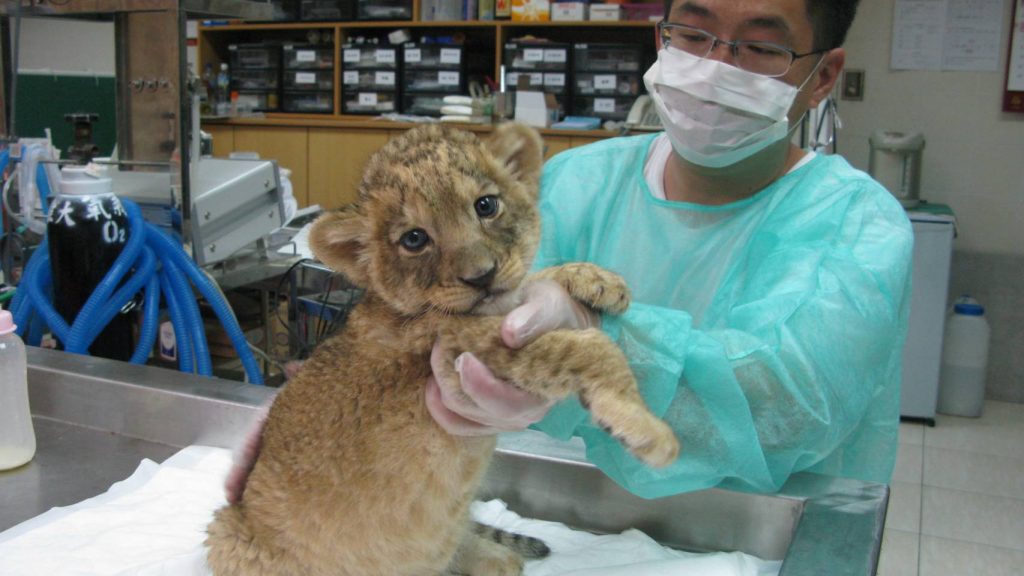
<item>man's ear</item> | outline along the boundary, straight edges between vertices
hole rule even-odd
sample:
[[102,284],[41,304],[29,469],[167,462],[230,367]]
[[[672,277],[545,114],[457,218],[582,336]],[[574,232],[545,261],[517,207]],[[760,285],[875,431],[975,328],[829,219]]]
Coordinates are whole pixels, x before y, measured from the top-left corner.
[[815,108],[826,98],[830,95],[839,78],[845,63],[845,49],[841,48],[837,48],[832,50],[826,55],[817,72],[818,77],[808,104],[810,108]]
[[312,225],[309,236],[309,244],[315,257],[334,271],[342,273],[353,284],[364,287],[368,284],[368,256],[365,251],[368,235],[365,216],[356,204],[351,204],[339,210],[322,215]]
[[543,142],[539,134],[535,129],[520,123],[509,122],[498,125],[484,144],[498,160],[506,166],[517,180],[528,182],[534,187],[538,184],[543,164]]

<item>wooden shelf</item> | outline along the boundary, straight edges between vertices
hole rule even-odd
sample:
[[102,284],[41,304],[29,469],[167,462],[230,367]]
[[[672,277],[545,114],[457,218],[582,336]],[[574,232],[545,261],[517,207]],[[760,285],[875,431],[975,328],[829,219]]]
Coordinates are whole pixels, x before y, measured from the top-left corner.
[[514,22],[507,20],[493,20],[489,21],[323,21],[246,23],[242,22],[217,25],[201,25],[199,29],[203,32],[257,31],[262,30],[299,30],[333,28],[356,29],[433,28],[598,28],[602,29],[613,28],[655,28],[655,21],[600,21]]
[[[400,130],[405,130],[420,124],[412,122],[399,122],[388,120],[375,120],[371,117],[352,115],[325,115],[269,113],[264,117],[212,118],[200,120],[203,127],[214,125],[223,126],[268,126],[322,128]],[[544,136],[559,136],[601,138],[616,137],[617,133],[604,130],[570,130],[549,128],[537,130]],[[493,124],[450,124],[451,126],[477,132],[488,132],[493,128]]]

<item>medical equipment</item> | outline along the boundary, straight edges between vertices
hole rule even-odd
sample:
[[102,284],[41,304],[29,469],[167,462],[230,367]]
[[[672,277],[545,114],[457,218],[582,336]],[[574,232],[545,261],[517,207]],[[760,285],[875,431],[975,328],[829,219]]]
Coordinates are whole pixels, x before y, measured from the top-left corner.
[[[100,283],[127,243],[129,231],[127,215],[118,197],[113,194],[110,179],[106,178],[98,166],[66,166],[61,172],[59,191],[53,198],[47,223],[47,236],[50,258],[54,307],[65,321],[73,322],[93,291]],[[131,357],[133,346],[133,318],[123,311],[111,319],[89,348],[91,355],[125,361]]]
[[922,156],[926,141],[921,133],[878,130],[869,137],[870,152],[868,172],[897,198],[905,208],[912,208],[920,203],[920,188]]
[[110,320],[143,289],[142,320],[137,345],[130,359],[132,363],[140,364],[146,361],[156,339],[161,295],[167,303],[167,309],[175,329],[180,371],[212,376],[212,365],[204,331],[192,285],[208,301],[227,332],[242,362],[250,382],[262,384],[262,376],[235,317],[217,287],[192,261],[178,242],[143,219],[139,207],[129,200],[122,200],[130,224],[127,244],[70,326],[55,310],[48,296],[52,280],[49,262],[50,257],[46,238],[29,261],[20,287],[11,305],[20,334],[28,334],[27,344],[39,345],[37,326],[44,323],[64,345],[67,352],[83,354]]

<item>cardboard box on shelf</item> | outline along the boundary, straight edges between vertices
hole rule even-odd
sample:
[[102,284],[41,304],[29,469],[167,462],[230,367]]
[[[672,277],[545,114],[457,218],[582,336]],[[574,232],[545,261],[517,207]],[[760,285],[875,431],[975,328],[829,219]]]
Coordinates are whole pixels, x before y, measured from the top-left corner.
[[543,22],[550,21],[550,5],[549,0],[511,0],[511,20],[522,22]]
[[555,2],[551,7],[551,21],[582,21],[586,20],[587,12],[587,4],[582,2]]
[[591,4],[589,12],[589,20],[594,21],[619,21],[621,18],[621,4]]

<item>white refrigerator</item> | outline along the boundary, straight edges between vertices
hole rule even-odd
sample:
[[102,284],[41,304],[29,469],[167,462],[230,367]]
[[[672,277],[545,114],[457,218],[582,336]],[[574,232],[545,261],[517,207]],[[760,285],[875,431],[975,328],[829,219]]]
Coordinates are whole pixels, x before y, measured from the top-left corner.
[[901,416],[904,420],[924,422],[934,426],[938,396],[941,359],[945,319],[946,319],[953,238],[955,234],[955,218],[951,214],[916,211],[912,209],[907,211],[913,225],[914,239],[911,308],[908,332],[903,357],[901,400]]

